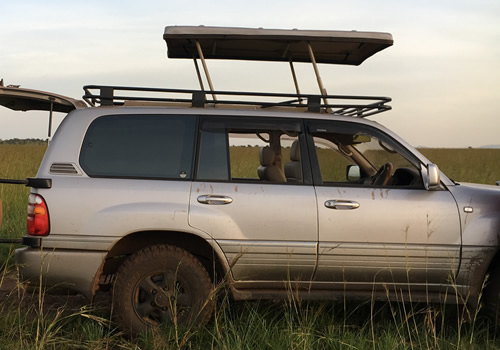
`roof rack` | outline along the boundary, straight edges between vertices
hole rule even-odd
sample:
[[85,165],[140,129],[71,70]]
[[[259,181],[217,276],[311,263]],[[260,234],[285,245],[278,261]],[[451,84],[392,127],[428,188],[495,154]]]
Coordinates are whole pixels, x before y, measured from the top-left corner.
[[[392,109],[387,103],[392,99],[388,97],[362,96],[332,95],[317,95],[293,93],[236,92],[232,91],[212,91],[177,89],[91,85],[83,86],[85,92],[83,99],[92,106],[124,106],[128,101],[145,102],[151,105],[171,103],[187,103],[196,108],[230,106],[244,106],[258,108],[271,108],[278,107],[294,109],[302,109],[312,112],[330,113],[336,115],[356,117],[363,118]],[[334,101],[336,103],[324,103],[326,99]],[[217,95],[217,99],[207,97],[213,94]]]

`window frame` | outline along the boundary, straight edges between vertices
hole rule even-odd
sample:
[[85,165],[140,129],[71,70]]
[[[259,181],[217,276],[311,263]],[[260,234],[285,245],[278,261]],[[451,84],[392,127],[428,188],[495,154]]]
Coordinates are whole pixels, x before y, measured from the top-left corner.
[[[218,115],[212,116],[200,116],[199,122],[196,158],[193,177],[194,181],[203,182],[237,183],[286,185],[313,185],[312,175],[308,153],[305,128],[303,119],[294,118],[261,116],[257,117],[249,116]],[[250,178],[246,179],[235,179],[231,178],[231,165],[230,160],[229,137],[230,129],[247,130],[255,130],[262,129],[263,132],[271,130],[280,130],[279,126],[294,125],[297,129],[300,148],[303,181],[301,183],[297,182],[286,182],[282,183],[268,182]],[[198,174],[200,170],[199,168],[202,143],[202,136],[206,123],[218,124],[224,128],[226,147],[226,153],[225,158],[227,162],[227,166],[228,174],[226,179],[207,179],[199,178]]]
[[[384,143],[394,146],[393,149],[414,166],[416,171],[417,170],[422,181],[421,161],[411,152],[399,142],[382,131],[372,126],[353,122],[325,120],[306,120],[305,125],[307,146],[309,151],[309,158],[311,163],[311,167],[313,182],[315,186],[337,187],[350,187],[373,188],[378,188],[381,186],[366,184],[361,184],[347,181],[330,183],[323,183],[319,161],[315,148],[314,136],[315,131],[312,129],[325,129],[325,133],[332,129],[348,129],[364,131],[377,138]],[[407,186],[387,185],[382,187],[394,189],[425,189],[422,183],[422,187],[418,186],[412,187]]]
[[[192,181],[194,177],[195,156],[195,152],[197,148],[197,138],[199,119],[199,115],[189,115],[170,113],[155,113],[151,114],[147,113],[126,113],[122,114],[112,114],[100,115],[94,119],[92,121],[88,126],[83,137],[82,142],[79,148],[79,155],[78,162],[85,174],[91,178],[127,179],[146,180],[159,180],[182,181]],[[190,164],[189,171],[185,178],[180,177],[160,176],[119,175],[96,174],[89,170],[87,165],[85,164],[84,155],[85,140],[91,131],[93,124],[103,118],[113,118],[142,117],[176,117],[180,119],[189,118],[194,118],[193,123],[191,126],[192,140],[190,154]]]

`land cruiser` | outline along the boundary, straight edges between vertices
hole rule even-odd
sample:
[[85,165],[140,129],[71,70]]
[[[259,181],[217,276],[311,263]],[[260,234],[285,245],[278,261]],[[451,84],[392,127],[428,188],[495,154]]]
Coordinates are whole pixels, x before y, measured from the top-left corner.
[[[124,329],[136,333],[147,327],[174,320],[180,324],[205,323],[211,318],[215,293],[224,288],[234,300],[288,298],[291,293],[303,299],[378,298],[405,301],[462,303],[476,308],[482,295],[486,296],[486,308],[495,314],[500,288],[499,252],[500,216],[500,188],[492,186],[455,183],[402,138],[367,117],[390,109],[388,97],[327,95],[318,71],[318,63],[356,65],[394,43],[389,33],[166,26],[164,34],[170,58],[194,59],[201,88],[196,90],[85,85],[83,101],[16,87],[0,87],[0,104],[12,109],[69,112],[52,138],[35,179],[1,181],[29,185],[28,234],[21,239],[25,247],[16,250],[16,262],[26,280],[38,285],[41,273],[46,286],[66,286],[92,299],[98,288],[111,287],[115,321]],[[215,90],[206,65],[208,58],[289,62],[296,91],[292,93],[235,92]],[[312,62],[317,79],[320,94],[301,94],[294,70],[294,62]],[[484,280],[488,280],[485,294],[481,293]]]

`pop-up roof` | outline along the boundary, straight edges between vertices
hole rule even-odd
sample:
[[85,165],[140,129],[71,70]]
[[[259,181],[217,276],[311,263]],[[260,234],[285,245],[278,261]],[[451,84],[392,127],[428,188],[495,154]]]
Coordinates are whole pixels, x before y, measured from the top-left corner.
[[393,44],[393,39],[391,33],[349,31],[293,30],[210,27],[203,26],[166,26],[163,37],[168,45],[168,58],[200,58],[196,41],[200,45],[205,59],[226,59],[249,60],[278,61],[311,62],[309,44],[313,51],[317,63],[358,65],[371,56]]
[[[358,65],[371,56],[393,44],[392,34],[387,33],[346,31],[301,30],[234,28],[195,26],[166,26],[163,37],[167,44],[169,58],[185,58],[194,60],[195,65],[201,90],[205,91],[202,77],[196,60],[201,60],[210,91],[215,92],[205,60],[210,59],[254,60],[259,61],[282,61],[289,62],[297,94],[301,95],[293,64],[295,62],[309,62],[313,65],[320,92],[323,97],[324,104],[329,105],[327,98],[327,92],[322,82],[317,63],[339,64],[346,65]],[[216,94],[212,93],[213,100],[217,101]]]

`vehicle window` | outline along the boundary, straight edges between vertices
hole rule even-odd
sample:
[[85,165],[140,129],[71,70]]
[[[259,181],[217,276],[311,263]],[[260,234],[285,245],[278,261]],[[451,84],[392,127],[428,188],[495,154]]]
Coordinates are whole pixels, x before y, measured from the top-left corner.
[[[228,134],[230,162],[231,175],[231,179],[250,179],[259,180],[258,169],[260,167],[259,154],[265,147],[269,147],[269,143],[264,140],[270,140],[270,136],[268,132],[249,131],[243,131],[241,132],[232,132]],[[279,155],[275,154],[272,163],[277,163]]]
[[343,153],[336,144],[323,137],[314,137],[315,149],[323,182],[339,182],[346,181],[346,172],[347,166],[356,164],[346,156],[344,151]]
[[80,154],[80,163],[85,172],[90,176],[177,179],[191,179],[195,134],[196,116],[148,115],[113,115],[98,118],[90,125],[83,142]]
[[327,126],[320,126],[311,128],[315,154],[317,160],[319,175],[319,181],[324,184],[344,184],[374,186],[391,186],[422,187],[421,176],[415,160],[409,160],[405,154],[400,151],[401,147],[396,144],[386,136],[367,127],[354,125],[350,126],[332,123]]
[[302,183],[302,164],[300,160],[299,131],[298,123],[292,123],[274,122],[268,119],[264,120],[256,120],[228,121],[220,118],[215,121],[209,120],[202,124],[197,175],[197,180],[245,181],[285,183],[289,182]]
[[220,128],[208,128],[201,131],[200,147],[200,151],[198,159],[197,179],[210,180],[229,180],[229,167],[227,159],[228,149],[227,136],[225,130]]

